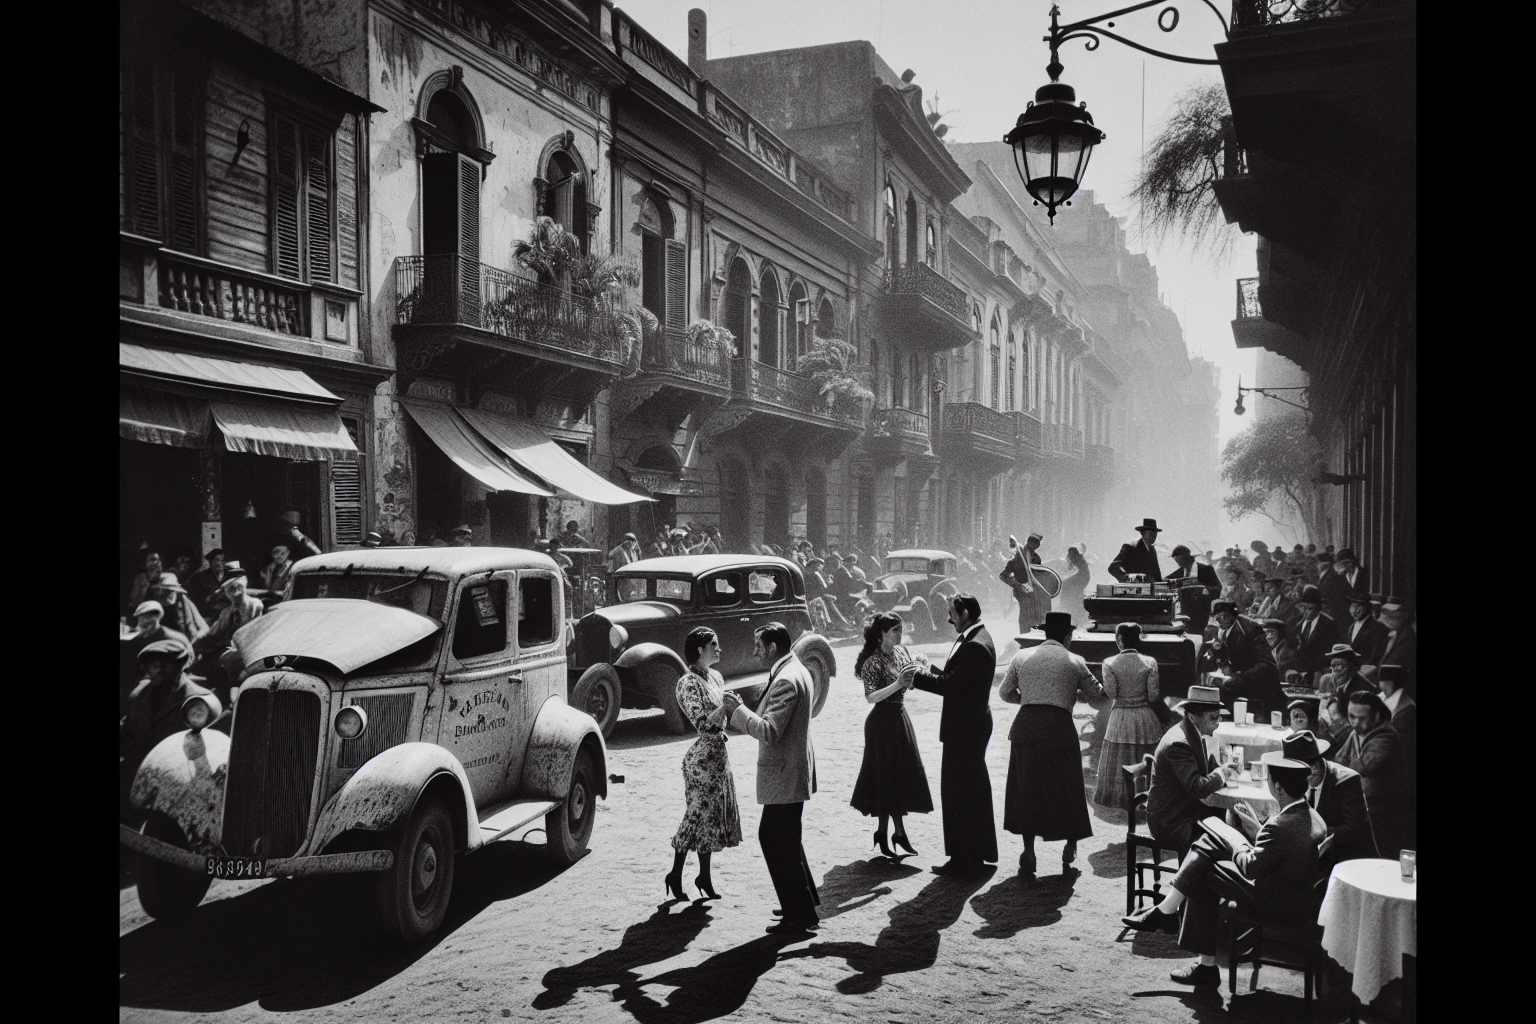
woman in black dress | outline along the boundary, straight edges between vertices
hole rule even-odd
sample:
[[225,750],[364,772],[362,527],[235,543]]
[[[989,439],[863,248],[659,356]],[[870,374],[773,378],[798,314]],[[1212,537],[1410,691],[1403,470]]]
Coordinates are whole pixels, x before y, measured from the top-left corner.
[[1072,615],[1075,621],[1080,621],[1086,618],[1084,599],[1085,591],[1090,579],[1090,569],[1086,560],[1077,547],[1073,546],[1067,549],[1067,571],[1063,573],[1058,599],[1061,609]]
[[865,723],[865,746],[861,768],[852,794],[851,805],[866,815],[878,815],[878,827],[872,839],[886,857],[893,857],[886,840],[887,818],[895,820],[890,840],[910,854],[916,854],[905,833],[903,815],[910,812],[929,813],[934,807],[913,728],[904,707],[904,693],[910,684],[902,681],[900,671],[914,660],[901,642],[905,625],[897,614],[878,614],[864,632],[864,645],[855,662],[855,673],[861,678],[866,699],[873,707]]

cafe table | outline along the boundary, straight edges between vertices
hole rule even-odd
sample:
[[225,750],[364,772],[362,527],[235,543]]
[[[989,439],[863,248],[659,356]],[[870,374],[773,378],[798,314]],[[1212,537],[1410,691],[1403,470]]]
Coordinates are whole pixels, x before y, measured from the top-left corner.
[[1224,748],[1234,745],[1243,747],[1244,762],[1256,762],[1263,753],[1281,750],[1284,738],[1292,734],[1288,727],[1274,728],[1266,721],[1252,725],[1237,725],[1231,722],[1222,722],[1207,741],[1208,751],[1219,759]]
[[[1363,1006],[1373,1002],[1387,983],[1404,975],[1404,957],[1416,957],[1416,881],[1403,882],[1398,861],[1374,858],[1345,861],[1333,867],[1317,922],[1324,928],[1321,943],[1326,954],[1353,975],[1352,992]],[[1405,1006],[1411,1003],[1412,994],[1404,991]]]
[[1257,814],[1260,821],[1264,821],[1279,810],[1279,806],[1270,793],[1265,782],[1253,780],[1249,772],[1245,770],[1239,776],[1235,783],[1228,785],[1205,798],[1205,802],[1214,807],[1231,808],[1244,801],[1248,802]]

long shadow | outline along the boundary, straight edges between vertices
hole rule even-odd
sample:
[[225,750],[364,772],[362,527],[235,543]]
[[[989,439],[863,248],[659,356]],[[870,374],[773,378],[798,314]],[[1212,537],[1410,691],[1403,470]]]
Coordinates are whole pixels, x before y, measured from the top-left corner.
[[887,975],[925,970],[937,961],[941,932],[956,922],[970,898],[996,871],[989,866],[985,871],[965,878],[942,876],[929,883],[912,899],[897,905],[888,913],[890,924],[880,932],[873,945],[857,942],[813,943],[804,949],[785,954],[784,959],[835,957],[843,958],[856,973],[838,982],[836,988],[845,995],[867,993],[878,989]]
[[579,988],[631,983],[638,979],[636,968],[668,959],[681,954],[712,920],[706,903],[692,902],[679,913],[670,910],[679,901],[669,900],[659,906],[649,918],[628,927],[618,948],[605,951],[574,965],[552,969],[541,979],[545,989],[531,1003],[535,1009],[546,1010],[565,1005]]
[[890,886],[879,884],[909,877],[920,872],[917,867],[881,857],[872,858],[836,866],[828,870],[818,888],[823,903],[817,908],[819,917],[825,920],[862,907],[883,895],[888,895],[893,891]]
[[1239,996],[1234,1002],[1227,994],[1225,968],[1220,989],[1193,989],[1170,982],[1168,989],[1131,992],[1132,999],[1171,999],[1183,1004],[1190,1012],[1189,1020],[1201,1024],[1239,1018],[1247,1024],[1288,1024],[1305,1019],[1317,1024],[1340,1024],[1350,1018],[1347,1009],[1325,1005],[1314,999],[1312,1017],[1305,1017],[1301,998],[1262,990],[1251,994],[1243,994],[1243,971],[1239,975]]
[[170,923],[155,921],[124,936],[119,940],[120,1006],[212,1013],[257,1001],[266,1011],[283,1012],[332,1005],[356,997],[401,972],[493,903],[516,898],[544,885],[561,872],[545,863],[542,846],[500,841],[458,862],[454,891],[444,925],[434,940],[406,950],[386,944],[373,924],[370,879],[364,876],[269,882],[245,894],[204,904],[185,920]]
[[1094,875],[1103,878],[1124,878],[1126,873],[1125,855],[1126,851],[1126,843],[1122,841],[1110,845],[1088,856],[1087,860]]
[[[614,999],[641,1024],[697,1024],[720,1017],[740,1009],[761,977],[775,966],[784,947],[804,940],[810,933],[785,935],[769,934],[717,954],[692,967],[680,968],[652,978],[622,982],[614,993]],[[653,985],[674,988],[663,1003],[644,989]]]
[[987,922],[973,933],[977,937],[986,939],[1011,937],[1024,929],[1054,924],[1062,918],[1061,908],[1072,898],[1075,874],[1071,876],[1053,875],[1030,880],[1018,875],[1007,878],[971,901],[971,907]]

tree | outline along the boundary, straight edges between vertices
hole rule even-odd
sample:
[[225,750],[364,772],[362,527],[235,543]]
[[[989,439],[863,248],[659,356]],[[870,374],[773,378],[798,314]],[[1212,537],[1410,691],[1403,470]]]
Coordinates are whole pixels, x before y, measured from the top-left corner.
[[1324,536],[1312,482],[1323,462],[1320,445],[1308,431],[1305,414],[1295,413],[1256,420],[1249,429],[1232,438],[1223,449],[1221,475],[1234,489],[1222,500],[1229,517],[1233,521],[1250,514],[1262,514],[1278,526],[1282,525],[1266,510],[1276,499],[1297,513],[1312,542]]
[[1227,222],[1215,195],[1214,183],[1221,175],[1224,149],[1229,140],[1230,111],[1224,87],[1219,83],[1196,86],[1179,96],[1173,112],[1151,144],[1129,197],[1140,206],[1142,231],[1160,239],[1174,233],[1218,259],[1226,257],[1238,233]]

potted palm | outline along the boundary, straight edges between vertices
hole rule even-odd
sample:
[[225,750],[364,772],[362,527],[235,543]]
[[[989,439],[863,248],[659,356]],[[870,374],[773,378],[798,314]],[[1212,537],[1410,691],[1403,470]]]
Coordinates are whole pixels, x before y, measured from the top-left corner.
[[857,353],[853,345],[841,339],[817,337],[798,362],[797,371],[810,378],[817,395],[824,401],[828,412],[840,408],[852,416],[859,416],[866,404],[874,401],[874,394],[856,372],[854,366]]

